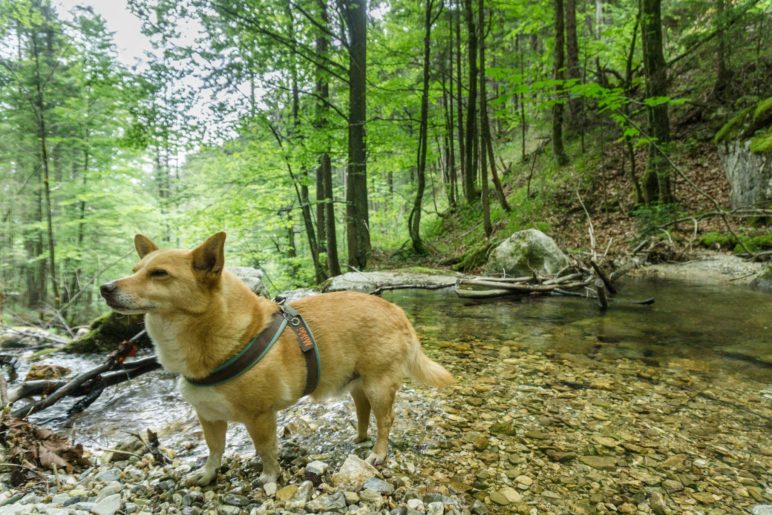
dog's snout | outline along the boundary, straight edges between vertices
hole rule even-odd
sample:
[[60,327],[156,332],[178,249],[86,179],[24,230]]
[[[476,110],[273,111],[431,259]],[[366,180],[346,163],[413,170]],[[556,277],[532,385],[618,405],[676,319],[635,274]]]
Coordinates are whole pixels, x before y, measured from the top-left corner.
[[100,286],[100,291],[103,297],[106,297],[112,294],[117,288],[117,286],[115,282],[110,282]]

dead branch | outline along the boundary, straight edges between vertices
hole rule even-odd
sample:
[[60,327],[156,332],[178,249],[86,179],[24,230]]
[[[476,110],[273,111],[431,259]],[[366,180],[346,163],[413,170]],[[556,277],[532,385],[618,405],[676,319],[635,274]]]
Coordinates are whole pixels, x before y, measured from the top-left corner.
[[385,291],[408,289],[418,289],[435,290],[454,287],[456,283],[447,283],[445,284],[436,284],[432,285],[428,284],[423,285],[417,284],[384,285],[377,288],[369,293],[372,295],[379,295]]

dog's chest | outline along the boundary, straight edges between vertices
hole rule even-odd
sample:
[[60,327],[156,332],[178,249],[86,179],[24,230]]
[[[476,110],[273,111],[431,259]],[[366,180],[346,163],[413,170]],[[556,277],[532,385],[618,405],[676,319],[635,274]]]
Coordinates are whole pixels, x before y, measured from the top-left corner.
[[178,385],[179,390],[184,399],[192,405],[200,417],[206,420],[212,421],[223,420],[233,420],[233,411],[230,404],[224,395],[211,387],[200,387],[192,385],[182,378],[180,378]]

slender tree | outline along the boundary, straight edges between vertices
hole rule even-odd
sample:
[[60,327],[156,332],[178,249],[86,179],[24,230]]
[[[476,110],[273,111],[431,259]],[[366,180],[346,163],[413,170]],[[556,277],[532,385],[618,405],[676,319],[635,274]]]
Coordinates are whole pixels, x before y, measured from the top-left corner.
[[563,138],[563,117],[564,111],[562,82],[564,78],[564,17],[563,0],[554,0],[555,14],[555,40],[554,63],[554,79],[559,82],[556,86],[556,93],[557,97],[553,106],[552,127],[552,136],[553,154],[559,166],[567,165],[569,161],[564,149]]
[[[644,186],[644,198],[647,203],[669,203],[673,201],[668,162],[662,153],[670,139],[668,108],[667,103],[658,102],[648,107],[649,135],[652,139],[650,143],[646,170],[643,178]],[[663,97],[667,96],[667,67],[663,56],[661,16],[661,0],[641,0],[641,29],[644,65],[646,80],[646,93],[648,98]]]
[[465,147],[464,186],[465,198],[469,204],[476,200],[475,181],[477,174],[477,154],[478,144],[477,115],[477,93],[478,69],[477,65],[478,49],[478,34],[473,11],[472,0],[464,0],[464,9],[468,32],[468,64],[469,72],[466,122]]
[[365,128],[366,118],[366,64],[367,4],[366,0],[344,0],[343,7],[348,34],[349,68],[349,109],[348,132],[348,166],[346,180],[346,216],[348,259],[349,266],[359,270],[366,266],[370,250],[370,230],[367,185],[367,153]]

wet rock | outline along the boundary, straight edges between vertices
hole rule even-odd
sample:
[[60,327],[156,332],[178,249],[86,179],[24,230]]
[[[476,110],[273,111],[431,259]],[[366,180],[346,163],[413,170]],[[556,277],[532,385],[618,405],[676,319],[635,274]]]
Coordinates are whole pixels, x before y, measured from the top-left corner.
[[490,499],[495,503],[499,505],[505,506],[514,503],[519,503],[522,499],[522,495],[513,488],[508,486],[506,486],[491,494]]
[[605,470],[612,470],[616,469],[617,463],[616,458],[608,456],[581,456],[577,459],[582,463],[596,469]]
[[332,477],[333,484],[337,486],[348,485],[353,487],[359,491],[366,480],[377,475],[378,471],[373,467],[357,456],[352,454],[348,456],[339,470]]
[[445,510],[442,502],[434,502],[427,505],[426,510],[427,515],[443,515]]
[[716,499],[714,495],[706,492],[691,492],[691,497],[703,504],[711,504],[715,503],[717,499]]
[[649,500],[649,504],[653,512],[657,515],[665,515],[667,511],[666,504],[664,498],[660,492],[655,491],[650,494]]
[[409,284],[421,286],[452,285],[463,275],[450,272],[415,267],[410,269],[400,269],[388,271],[360,272],[348,272],[329,279],[322,287],[322,291],[328,292],[348,290],[369,292],[383,286],[391,286]]
[[310,499],[313,493],[314,487],[313,483],[310,481],[304,481],[297,489],[289,502],[287,502],[287,507],[291,509],[302,509]]
[[423,512],[425,509],[423,501],[414,498],[408,500],[406,504],[408,510],[415,512]]
[[768,504],[761,505],[761,504],[753,507],[751,510],[752,515],[772,515],[772,505]]

